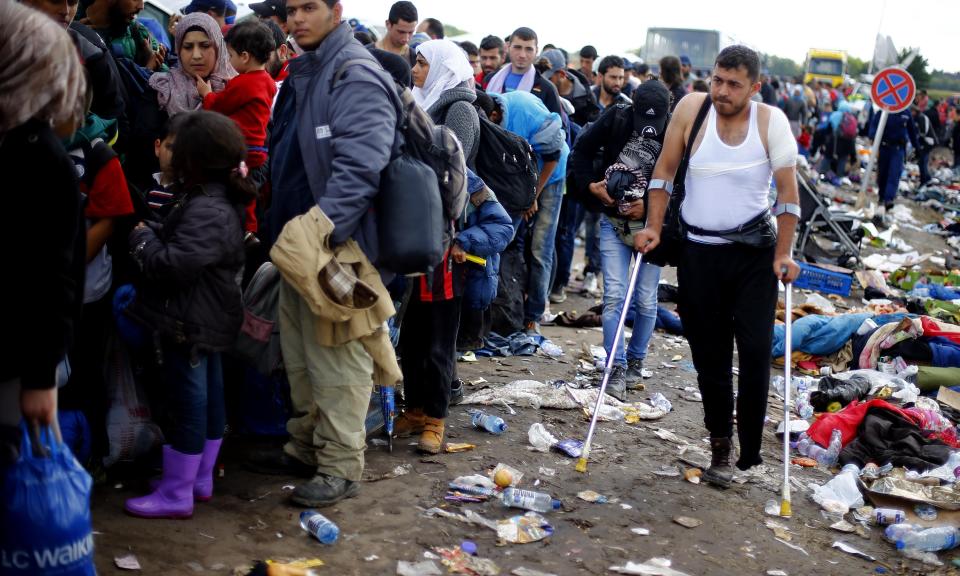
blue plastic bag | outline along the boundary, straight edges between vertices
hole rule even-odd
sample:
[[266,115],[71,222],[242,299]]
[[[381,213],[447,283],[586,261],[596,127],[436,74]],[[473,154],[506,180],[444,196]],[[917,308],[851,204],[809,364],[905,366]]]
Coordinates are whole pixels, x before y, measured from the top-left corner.
[[[61,441],[58,427],[56,433],[45,427],[31,440],[31,435],[24,426],[20,457],[13,465],[3,471],[2,511],[0,551],[0,576],[17,575],[67,576],[96,574],[93,559],[93,541],[90,502],[92,479],[77,461],[66,444]],[[34,454],[34,443],[38,443],[41,455]]]

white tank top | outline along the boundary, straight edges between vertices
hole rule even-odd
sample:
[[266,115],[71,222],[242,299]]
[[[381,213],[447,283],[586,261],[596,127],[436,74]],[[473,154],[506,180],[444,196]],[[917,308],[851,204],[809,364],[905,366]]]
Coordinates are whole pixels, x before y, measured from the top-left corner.
[[[711,107],[708,115],[706,131],[699,147],[690,159],[685,182],[686,195],[681,211],[684,221],[699,228],[720,231],[735,228],[751,220],[769,207],[769,191],[772,174],[770,162],[759,133],[757,118],[757,102],[750,102],[748,134],[744,142],[737,146],[729,146],[722,141],[717,132],[715,108]],[[726,244],[730,241],[717,237],[696,235],[688,232],[688,239],[705,244]]]

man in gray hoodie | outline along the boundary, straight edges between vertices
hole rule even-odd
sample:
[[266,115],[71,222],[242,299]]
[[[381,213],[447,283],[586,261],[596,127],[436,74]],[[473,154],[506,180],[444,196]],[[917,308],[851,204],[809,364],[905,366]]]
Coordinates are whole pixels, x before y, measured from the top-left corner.
[[[335,0],[286,0],[287,26],[304,53],[291,62],[274,110],[271,144],[272,199],[268,220],[270,241],[275,241],[286,222],[318,205],[335,226],[331,236],[334,246],[353,238],[375,266],[378,246],[376,216],[371,204],[379,189],[381,171],[386,167],[396,146],[396,97],[393,80],[354,37],[348,24],[341,23],[342,5]],[[291,497],[295,503],[309,507],[327,505],[359,492],[365,444],[364,422],[372,388],[373,361],[357,339],[337,346],[322,346],[313,327],[317,319],[297,291],[284,281],[280,291],[280,325],[282,349],[295,413],[287,426],[292,435],[281,454],[263,454],[247,462],[254,471],[308,475],[313,479],[296,487]]]

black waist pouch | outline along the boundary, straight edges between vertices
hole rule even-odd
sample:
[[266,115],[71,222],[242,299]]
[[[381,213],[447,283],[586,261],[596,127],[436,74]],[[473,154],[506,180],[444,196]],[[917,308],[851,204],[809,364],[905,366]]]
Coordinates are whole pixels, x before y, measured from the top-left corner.
[[774,246],[777,241],[777,232],[772,215],[768,209],[760,214],[743,224],[733,229],[719,231],[703,229],[689,224],[684,221],[683,225],[686,232],[702,236],[717,237],[736,243],[758,248],[768,248]]

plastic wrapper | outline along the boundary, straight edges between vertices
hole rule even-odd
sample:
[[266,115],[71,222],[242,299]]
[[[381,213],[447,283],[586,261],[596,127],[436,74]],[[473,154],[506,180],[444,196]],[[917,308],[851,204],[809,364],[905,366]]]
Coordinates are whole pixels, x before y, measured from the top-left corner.
[[539,541],[553,533],[554,529],[544,517],[534,512],[528,512],[521,516],[514,516],[505,520],[497,521],[497,533],[500,538],[508,542],[522,544]]
[[566,455],[572,458],[578,458],[582,455],[583,449],[583,442],[575,439],[565,439],[553,445],[553,449]]

